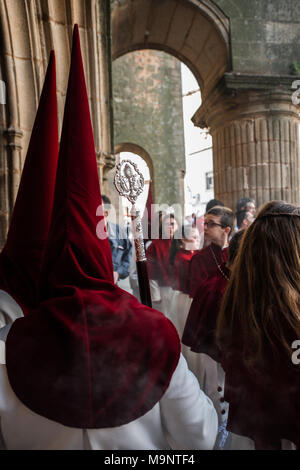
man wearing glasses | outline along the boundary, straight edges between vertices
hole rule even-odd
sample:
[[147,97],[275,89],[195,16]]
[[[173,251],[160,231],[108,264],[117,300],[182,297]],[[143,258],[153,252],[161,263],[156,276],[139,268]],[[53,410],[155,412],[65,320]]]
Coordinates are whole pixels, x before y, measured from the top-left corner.
[[205,281],[219,270],[222,264],[227,261],[228,255],[228,241],[234,225],[234,213],[228,207],[215,206],[205,214],[204,229],[204,248],[198,253],[193,256],[190,263],[190,296],[193,298],[198,290]]

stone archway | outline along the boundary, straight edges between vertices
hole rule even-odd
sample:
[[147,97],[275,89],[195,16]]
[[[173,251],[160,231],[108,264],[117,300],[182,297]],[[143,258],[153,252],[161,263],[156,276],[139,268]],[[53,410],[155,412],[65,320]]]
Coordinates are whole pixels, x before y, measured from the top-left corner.
[[[300,176],[298,131],[300,120],[297,106],[291,102],[291,87],[294,77],[287,75],[273,75],[269,68],[266,74],[262,69],[243,68],[239,71],[236,60],[234,71],[232,68],[229,20],[215,3],[220,3],[230,11],[234,11],[234,4],[225,1],[195,0],[115,0],[112,12],[112,45],[113,59],[136,49],[159,49],[171,53],[188,66],[195,76],[200,86],[202,95],[202,104],[193,117],[194,124],[202,128],[209,127],[213,140],[213,156],[215,188],[215,196],[234,209],[237,200],[244,195],[255,198],[258,206],[272,199],[283,199],[291,203],[300,204]],[[265,44],[269,46],[268,39],[265,35]],[[239,45],[235,42],[235,48]]]
[[[195,77],[201,89],[201,93],[203,98],[209,94],[223,76],[225,72],[231,69],[230,48],[229,20],[219,8],[210,0],[201,1],[195,0],[125,0],[114,2],[111,17],[112,39],[112,58],[117,59],[131,52],[142,50],[148,53],[150,49],[166,52],[187,65]],[[168,203],[181,203],[184,207],[184,185],[185,161],[179,164],[179,157],[176,153],[177,171],[171,161],[165,165],[169,168],[161,173],[160,163],[156,162],[154,172],[158,176],[155,180],[157,187],[155,191],[157,197],[164,196]],[[176,182],[176,196],[171,194],[165,195],[165,190],[168,186],[165,182],[168,173],[168,180]],[[130,139],[135,136],[124,136]],[[155,201],[162,203],[166,200],[161,201]]]
[[148,152],[140,146],[134,143],[130,143],[126,142],[125,143],[121,143],[116,145],[114,154],[118,154],[122,152],[130,152],[139,155],[146,163],[149,169],[150,174],[150,178],[152,181],[153,177],[153,162]]
[[230,47],[229,20],[219,8],[210,0],[199,1],[195,0],[140,0],[116,2],[112,12],[112,55],[114,59],[128,52],[141,49],[157,49],[170,53],[186,64],[194,74],[200,86],[203,98],[214,87],[227,70],[231,70]]

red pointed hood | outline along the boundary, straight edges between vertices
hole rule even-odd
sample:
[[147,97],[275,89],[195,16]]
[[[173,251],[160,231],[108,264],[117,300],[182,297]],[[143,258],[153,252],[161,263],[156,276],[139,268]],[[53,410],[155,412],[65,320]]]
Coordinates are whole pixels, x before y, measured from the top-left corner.
[[57,111],[55,55],[52,50],[37,113],[32,132],[23,170],[17,197],[14,207],[6,243],[0,255],[0,288],[8,292],[22,307],[25,314],[27,306],[33,308],[37,303],[37,292],[42,263],[49,231],[51,220],[58,155],[58,134]]
[[98,214],[102,204],[99,181],[97,173],[97,165],[92,127],[81,53],[78,27],[74,27],[74,33],[72,55],[60,147],[52,221],[48,242],[44,272],[45,285],[41,294],[42,298],[54,295],[50,287],[67,283],[73,285],[84,286],[90,277],[113,282],[113,271],[110,247],[104,225],[104,216]]
[[101,200],[92,131],[80,47],[78,26],[74,31],[71,65],[60,150],[53,217],[43,272],[41,302],[37,309],[25,318],[18,319],[12,326],[6,341],[6,361],[9,380],[14,391],[23,403],[39,414],[68,426],[83,428],[101,428],[118,426],[129,422],[148,412],[160,399],[168,386],[179,358],[180,341],[173,325],[159,312],[142,305],[131,295],[114,285],[110,247],[107,238],[99,239],[103,218],[95,216]]

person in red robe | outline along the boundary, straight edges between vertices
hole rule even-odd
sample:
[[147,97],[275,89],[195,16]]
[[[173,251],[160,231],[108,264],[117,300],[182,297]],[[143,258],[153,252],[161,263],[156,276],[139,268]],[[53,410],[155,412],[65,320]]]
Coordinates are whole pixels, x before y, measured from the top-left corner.
[[288,441],[300,448],[300,362],[294,350],[298,345],[300,334],[300,207],[280,201],[272,201],[261,208],[255,220],[246,230],[222,304],[218,318],[217,338],[222,354],[222,363],[226,376],[224,399],[229,402],[228,430],[242,436],[246,436],[255,443],[255,448],[265,450],[286,448]]
[[[171,247],[170,263],[174,273],[173,280],[173,288],[169,311],[169,318],[175,326],[181,338],[192,300],[188,294],[188,285],[189,265],[193,255],[199,251],[200,237],[199,232],[197,228],[190,225],[182,227],[183,238],[174,237]],[[181,349],[182,353],[186,360],[189,368],[197,377],[199,366],[199,355],[192,352],[189,348],[182,344]]]
[[230,268],[233,264],[240,242],[245,230],[240,230],[234,235],[229,244],[228,255],[228,262],[220,265],[217,271],[210,277],[205,282],[198,290],[192,302],[182,337],[183,344],[190,347],[192,351],[199,353],[204,353],[210,356],[216,361],[220,362],[220,352],[216,342],[216,329],[218,313],[220,308],[222,299],[230,277]]
[[172,289],[173,289],[169,315],[169,317],[176,327],[180,336],[182,335],[185,322],[189,310],[191,299],[188,294],[188,279],[190,259],[199,251],[200,237],[199,232],[197,228],[191,225],[182,227],[181,232],[183,234],[182,238],[178,238],[177,233],[172,241],[170,253],[170,268],[173,272],[172,281]]
[[191,225],[182,227],[182,232],[183,234],[182,239],[173,239],[170,254],[170,263],[173,270],[173,290],[178,291],[188,295],[188,285],[189,265],[192,258],[195,254],[199,252],[200,236],[198,229]]
[[148,274],[150,280],[151,294],[154,305],[167,315],[169,310],[169,304],[172,288],[172,271],[170,268],[170,250],[172,241],[175,232],[178,228],[178,224],[175,218],[174,214],[166,214],[162,220],[162,238],[159,238],[152,241],[146,252]]
[[194,298],[198,290],[206,280],[218,271],[218,266],[227,261],[228,257],[228,239],[233,229],[234,221],[234,215],[230,208],[215,206],[205,214],[204,231],[204,244],[208,245],[192,258],[190,265],[189,278],[189,293],[192,298]]

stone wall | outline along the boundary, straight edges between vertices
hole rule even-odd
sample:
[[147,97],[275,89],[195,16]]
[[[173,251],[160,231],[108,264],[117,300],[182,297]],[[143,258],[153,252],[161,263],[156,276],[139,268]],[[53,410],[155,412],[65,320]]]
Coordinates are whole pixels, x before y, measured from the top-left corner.
[[149,154],[153,164],[154,197],[156,203],[171,205],[175,203],[184,204],[184,191],[183,180],[185,169],[185,159],[180,66],[180,62],[168,54],[156,51],[144,50],[130,53],[117,59],[113,63],[114,128],[114,135],[115,145],[129,143],[140,146]]
[[57,94],[59,129],[61,129],[69,69],[73,26],[76,22],[79,26],[85,74],[99,171],[101,181],[105,172],[114,166],[114,158],[112,154],[111,132],[112,124],[111,118],[110,71],[110,29],[109,0],[0,0],[0,79],[4,80],[6,85],[6,104],[0,104],[0,249],[5,240],[9,222],[18,189],[23,166],[48,62],[50,51],[55,50],[56,64]]
[[296,72],[294,64],[300,66],[300,15],[299,2],[292,0],[215,0],[216,3],[230,19],[232,58],[232,69],[236,72],[253,73],[269,75],[288,75]]

